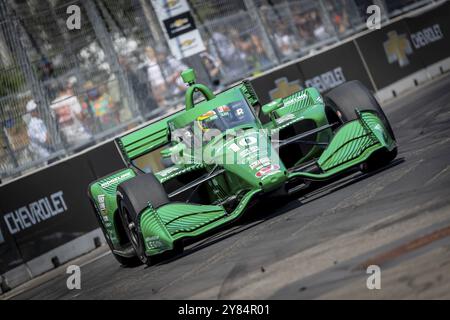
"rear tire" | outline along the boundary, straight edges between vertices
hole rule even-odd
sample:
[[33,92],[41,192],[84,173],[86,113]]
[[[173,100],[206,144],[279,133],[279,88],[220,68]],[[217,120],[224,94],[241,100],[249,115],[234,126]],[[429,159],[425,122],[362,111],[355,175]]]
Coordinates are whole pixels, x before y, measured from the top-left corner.
[[356,80],[347,82],[329,91],[325,96],[325,101],[327,106],[337,113],[339,118],[341,119],[343,123],[353,120],[357,118],[355,111],[355,107],[361,110],[370,110],[377,113],[391,137],[395,140],[395,136],[389,121],[378,102],[368,89],[359,81]]
[[120,184],[117,189],[117,198],[120,216],[127,235],[140,261],[145,264],[150,265],[150,259],[145,252],[145,244],[140,227],[140,213],[151,204],[155,209],[169,202],[168,197],[162,185],[152,173],[148,173],[137,176]]

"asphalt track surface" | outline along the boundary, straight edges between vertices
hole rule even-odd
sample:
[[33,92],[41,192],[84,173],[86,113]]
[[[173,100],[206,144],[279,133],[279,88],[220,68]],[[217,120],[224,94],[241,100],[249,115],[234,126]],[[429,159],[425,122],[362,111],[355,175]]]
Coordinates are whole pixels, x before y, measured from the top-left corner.
[[[450,76],[446,76],[383,106],[393,126],[399,146],[398,162],[370,176],[356,173],[333,184],[291,201],[257,207],[243,220],[234,226],[188,247],[183,254],[150,267],[139,266],[131,268],[122,268],[105,248],[91,255],[98,256],[81,267],[81,290],[68,290],[66,286],[67,275],[63,269],[55,276],[16,295],[15,299],[245,299],[332,299],[450,298]],[[381,267],[381,290],[368,290],[366,284],[368,276],[366,267],[373,264]]]

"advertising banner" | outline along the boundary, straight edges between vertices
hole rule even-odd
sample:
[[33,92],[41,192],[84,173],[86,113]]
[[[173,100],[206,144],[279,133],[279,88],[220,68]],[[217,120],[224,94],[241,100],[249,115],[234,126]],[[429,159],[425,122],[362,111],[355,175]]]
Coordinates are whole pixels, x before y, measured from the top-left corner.
[[187,0],[152,0],[152,3],[161,26],[163,30],[171,52],[174,57],[180,60],[192,56],[201,52],[205,51],[205,47],[190,10]]
[[442,5],[434,9],[421,14],[414,17],[408,18],[405,20],[409,30],[409,38],[412,51],[419,56],[420,60],[427,66],[431,65],[450,56],[450,24],[449,20],[450,14],[450,2],[447,2]]
[[425,67],[424,63],[412,44],[407,23],[403,19],[379,30],[374,31],[360,37],[355,40],[360,49],[374,81],[377,90],[381,89]]
[[0,196],[2,203],[0,210],[0,218],[4,227],[3,236],[13,237],[21,253],[23,260],[27,261],[53,249],[97,228],[98,225],[87,198],[87,187],[94,177],[85,156],[79,156],[55,165],[9,184],[0,187]]
[[93,181],[124,167],[124,164],[113,141],[110,141],[87,152],[18,180],[0,187],[0,199],[2,199],[0,210],[0,274],[53,249],[98,228],[98,224],[93,212],[87,196],[88,185]]
[[354,80],[359,80],[374,92],[374,89],[355,45],[352,41],[323,52],[319,54],[303,60],[297,63],[291,64],[256,78],[251,81],[262,104],[267,103],[277,98],[283,98],[306,87],[316,87],[319,91],[323,93],[347,81]]
[[322,93],[326,92],[335,87],[348,81],[355,80],[359,80],[368,88],[373,91],[376,89],[373,87],[366,69],[354,43],[351,41],[338,46],[313,56],[298,63],[299,67],[304,77],[304,83],[306,87],[315,87]]

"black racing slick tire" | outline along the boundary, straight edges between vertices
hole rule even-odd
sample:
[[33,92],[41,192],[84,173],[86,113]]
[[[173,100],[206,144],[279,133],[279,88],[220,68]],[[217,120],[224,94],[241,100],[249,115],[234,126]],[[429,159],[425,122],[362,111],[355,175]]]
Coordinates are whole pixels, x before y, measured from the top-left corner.
[[126,257],[119,255],[118,254],[114,252],[114,246],[105,227],[101,217],[100,216],[97,212],[96,206],[95,206],[94,202],[90,196],[89,195],[89,199],[92,206],[94,210],[96,218],[100,226],[105,238],[107,243],[111,250],[111,252],[114,257],[121,265],[126,266],[137,266],[140,261],[137,256],[131,257]]
[[137,256],[142,263],[149,265],[150,259],[145,252],[145,245],[140,226],[140,213],[151,204],[155,209],[169,202],[169,199],[163,187],[156,177],[151,173],[147,173],[135,177],[120,184],[117,189],[117,197],[119,212],[125,231],[135,251]]
[[391,137],[395,140],[395,136],[389,121],[378,102],[369,90],[359,81],[356,80],[347,82],[329,91],[325,96],[325,102],[327,106],[335,111],[343,123],[353,120],[357,118],[355,111],[355,107],[361,110],[370,110],[375,111],[380,118]]

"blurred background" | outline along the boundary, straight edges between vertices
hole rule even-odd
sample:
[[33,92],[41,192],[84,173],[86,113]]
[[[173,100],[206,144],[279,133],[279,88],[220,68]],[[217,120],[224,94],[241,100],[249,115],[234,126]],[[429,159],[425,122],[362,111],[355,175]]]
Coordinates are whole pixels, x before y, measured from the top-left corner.
[[[385,21],[423,5],[430,4],[431,0],[243,0],[188,0],[190,8],[206,50],[195,56],[179,60],[172,56],[150,0],[0,0],[0,179],[4,182],[90,147],[154,118],[170,113],[183,105],[184,84],[179,80],[179,73],[188,67],[195,67],[199,81],[219,90],[243,78],[257,75],[280,64],[309,54],[323,47],[341,41],[366,28],[366,8],[374,3],[381,7]],[[81,7],[81,29],[72,31],[67,28],[66,21],[69,15],[66,11],[71,4]]]

